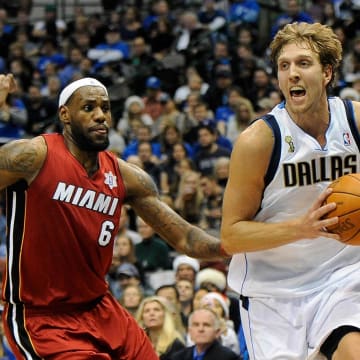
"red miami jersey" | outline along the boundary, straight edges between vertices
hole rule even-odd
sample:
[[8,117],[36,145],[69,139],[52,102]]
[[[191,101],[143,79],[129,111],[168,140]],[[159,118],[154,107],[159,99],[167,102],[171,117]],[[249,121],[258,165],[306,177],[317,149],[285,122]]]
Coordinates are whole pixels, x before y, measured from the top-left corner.
[[116,156],[106,150],[98,154],[99,170],[90,178],[84,168],[66,147],[63,136],[59,134],[43,135],[47,145],[47,156],[41,170],[29,187],[23,180],[7,188],[7,265],[3,288],[3,300],[13,304],[21,303],[32,306],[55,306],[88,303],[104,295],[108,289],[105,277],[112,260],[114,238],[118,230],[119,219],[125,194],[125,190]]

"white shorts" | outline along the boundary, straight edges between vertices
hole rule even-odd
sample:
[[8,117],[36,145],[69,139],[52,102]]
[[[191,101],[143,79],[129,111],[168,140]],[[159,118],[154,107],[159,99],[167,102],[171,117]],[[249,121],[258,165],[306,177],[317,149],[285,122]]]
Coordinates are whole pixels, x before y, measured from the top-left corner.
[[[319,351],[320,347],[333,330],[344,325],[354,326],[360,328],[360,283],[359,275],[355,271],[353,278],[348,277],[343,279],[332,286],[328,286],[324,291],[302,297],[290,298],[247,298],[240,301],[240,313],[250,359],[255,360],[322,360],[326,358]],[[244,308],[248,299],[248,311]]]

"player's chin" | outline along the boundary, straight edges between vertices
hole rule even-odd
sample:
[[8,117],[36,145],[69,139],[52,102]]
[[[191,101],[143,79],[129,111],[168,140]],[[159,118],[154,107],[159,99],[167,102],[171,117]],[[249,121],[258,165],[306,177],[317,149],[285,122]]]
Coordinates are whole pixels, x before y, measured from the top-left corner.
[[108,148],[109,144],[109,140],[107,137],[103,139],[97,139],[93,141],[92,142],[92,146],[93,150],[100,151],[106,150]]

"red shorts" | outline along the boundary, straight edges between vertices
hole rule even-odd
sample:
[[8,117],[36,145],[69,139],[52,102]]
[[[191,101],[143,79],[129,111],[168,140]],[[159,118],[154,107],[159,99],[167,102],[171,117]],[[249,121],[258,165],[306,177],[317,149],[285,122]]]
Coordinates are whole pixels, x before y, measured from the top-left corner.
[[49,311],[48,309],[42,310],[29,309],[23,305],[5,304],[4,315],[4,325],[6,336],[17,359],[40,359],[59,360],[67,359],[76,360],[94,359],[119,360],[159,360],[152,346],[145,333],[138,325],[135,319],[125,310],[119,304],[109,293],[95,303],[81,309],[65,309]]

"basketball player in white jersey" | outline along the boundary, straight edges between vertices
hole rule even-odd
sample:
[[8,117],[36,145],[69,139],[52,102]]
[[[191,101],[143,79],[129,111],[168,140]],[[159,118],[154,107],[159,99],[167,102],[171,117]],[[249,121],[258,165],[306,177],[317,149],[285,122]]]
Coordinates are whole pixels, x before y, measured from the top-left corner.
[[331,181],[345,174],[360,172],[360,160],[359,149],[360,103],[344,102],[339,98],[327,96],[342,57],[341,44],[331,29],[321,24],[294,23],[286,26],[278,32],[270,46],[280,88],[285,100],[267,115],[256,121],[238,136],[231,158],[230,175],[224,197],[221,238],[223,249],[233,256],[229,271],[229,285],[240,294],[242,320],[250,359],[263,360],[293,360],[316,359],[349,360],[360,359],[360,247],[346,245],[340,241],[338,235],[327,232],[325,227],[338,223],[338,217],[323,220],[323,216],[335,208],[336,204],[321,205],[332,190],[325,190]]

